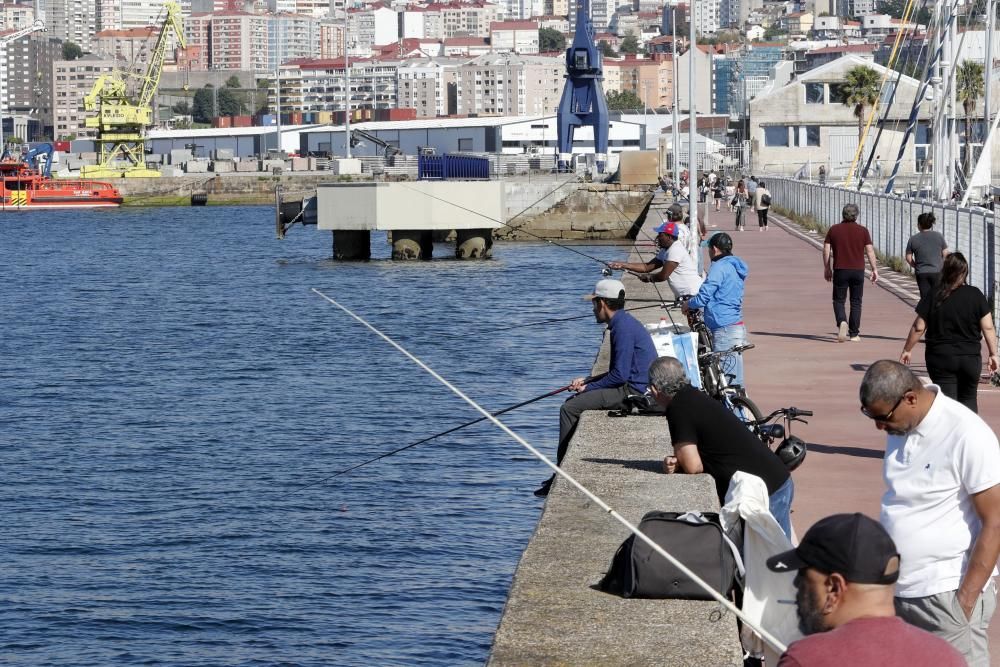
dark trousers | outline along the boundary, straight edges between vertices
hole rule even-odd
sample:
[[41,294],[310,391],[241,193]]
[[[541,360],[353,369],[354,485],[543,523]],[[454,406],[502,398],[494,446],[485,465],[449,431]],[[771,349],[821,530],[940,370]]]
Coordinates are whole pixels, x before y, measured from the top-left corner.
[[768,208],[758,209],[757,212],[759,227],[766,228],[768,224]]
[[556,464],[561,464],[577,426],[581,414],[587,410],[610,410],[623,408],[627,395],[643,393],[625,386],[599,389],[579,393],[564,402],[560,411],[560,434]]
[[977,391],[982,368],[982,358],[978,355],[952,355],[936,354],[931,351],[926,351],[925,358],[928,374],[933,383],[939,385],[945,395],[958,401],[974,412],[978,413]]
[[[865,275],[863,268],[859,270],[845,269],[835,269],[833,273],[833,291],[832,296],[834,313],[837,325],[847,320],[849,337],[859,336]],[[845,313],[845,300],[849,291],[850,295],[850,313],[849,318]]]
[[921,299],[925,298],[929,294],[936,288],[940,281],[940,273],[916,273],[916,279]]

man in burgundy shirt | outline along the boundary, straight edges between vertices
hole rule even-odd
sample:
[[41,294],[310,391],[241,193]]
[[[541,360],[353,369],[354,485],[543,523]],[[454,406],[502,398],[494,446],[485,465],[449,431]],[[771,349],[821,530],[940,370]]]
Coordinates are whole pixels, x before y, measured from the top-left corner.
[[774,572],[795,572],[796,600],[800,629],[806,637],[791,644],[781,658],[777,667],[915,667],[922,664],[940,667],[965,667],[965,660],[949,643],[896,617],[893,598],[895,585],[899,575],[900,557],[892,539],[879,523],[860,513],[834,515],[821,520],[809,529],[797,548],[767,559],[767,566]]
[[[871,269],[871,280],[874,285],[878,278],[875,254],[870,234],[866,228],[857,223],[859,210],[857,204],[849,203],[843,207],[841,223],[833,225],[828,231],[824,242],[823,255],[824,276],[826,281],[833,283],[833,307],[838,329],[838,341],[843,342],[847,340],[860,341],[860,326],[864,280],[864,263],[866,255]],[[850,291],[850,316],[845,315],[845,300]]]

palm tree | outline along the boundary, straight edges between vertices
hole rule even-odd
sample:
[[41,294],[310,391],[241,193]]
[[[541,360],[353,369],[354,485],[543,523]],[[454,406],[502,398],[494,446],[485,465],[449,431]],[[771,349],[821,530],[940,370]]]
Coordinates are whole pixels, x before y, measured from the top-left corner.
[[870,67],[863,65],[853,67],[847,72],[844,83],[840,84],[844,105],[854,107],[854,114],[858,120],[858,138],[860,146],[863,139],[865,108],[873,106],[878,101],[880,90],[880,76],[878,72]]
[[984,67],[981,63],[965,59],[959,66],[956,75],[956,89],[957,99],[962,102],[965,113],[966,177],[970,175],[973,156],[971,125],[971,117],[978,99],[984,94]]

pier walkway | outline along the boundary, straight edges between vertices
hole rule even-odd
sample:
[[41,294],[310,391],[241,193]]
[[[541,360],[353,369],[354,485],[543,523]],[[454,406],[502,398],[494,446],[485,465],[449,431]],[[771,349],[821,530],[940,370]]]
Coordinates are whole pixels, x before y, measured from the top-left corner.
[[[794,406],[815,411],[808,425],[796,424],[794,433],[810,443],[807,460],[794,474],[796,486],[792,520],[799,535],[820,518],[834,513],[859,511],[877,518],[882,491],[881,462],[886,436],[859,412],[858,388],[864,372],[873,361],[884,358],[897,359],[912,319],[917,292],[912,278],[880,269],[879,286],[866,285],[860,342],[837,343],[831,305],[831,285],[823,280],[820,237],[772,214],[770,230],[759,233],[751,217],[743,233],[734,232],[732,212],[707,211],[708,230],[728,231],[734,237],[735,251],[750,267],[745,303],[745,320],[755,348],[744,355],[748,392],[765,414],[780,407]],[[734,619],[709,602],[623,600],[590,589],[605,570],[625,530],[560,480],[553,488],[535,534],[520,562],[494,645],[489,664],[740,665]],[[649,417],[609,418],[603,412],[585,413],[566,459],[566,468],[631,520],[637,521],[646,510],[713,509],[718,505],[706,476],[665,476],[658,472],[660,459],[669,452],[669,437],[662,419]],[[980,413],[995,429],[1000,423],[1000,391],[984,383],[980,388]],[[654,252],[649,232],[659,221],[657,212],[666,206],[660,200],[654,202],[635,249],[644,260]],[[654,287],[625,278],[630,298],[654,298]],[[990,634],[996,665],[1000,665],[1000,624],[994,621]],[[924,375],[922,343],[914,352],[914,370]],[[594,371],[605,369],[608,344],[605,340]],[[652,309],[637,312],[645,322],[658,320],[660,312]],[[860,222],[865,225],[867,212],[862,209]]]

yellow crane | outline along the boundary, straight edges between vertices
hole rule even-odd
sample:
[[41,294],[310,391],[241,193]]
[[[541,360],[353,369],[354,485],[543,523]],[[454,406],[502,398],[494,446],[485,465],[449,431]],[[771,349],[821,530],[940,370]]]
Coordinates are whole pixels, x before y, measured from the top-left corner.
[[130,95],[129,86],[124,75],[118,70],[100,77],[84,100],[85,109],[97,114],[86,119],[85,127],[97,129],[96,143],[99,161],[97,165],[81,167],[81,176],[89,178],[128,177],[159,177],[161,172],[147,167],[145,161],[145,131],[153,122],[153,98],[158,87],[165,59],[169,35],[173,34],[182,49],[186,46],[183,32],[180,5],[169,0],[163,4],[166,14],[144,73],[135,77],[137,92],[135,96]]

